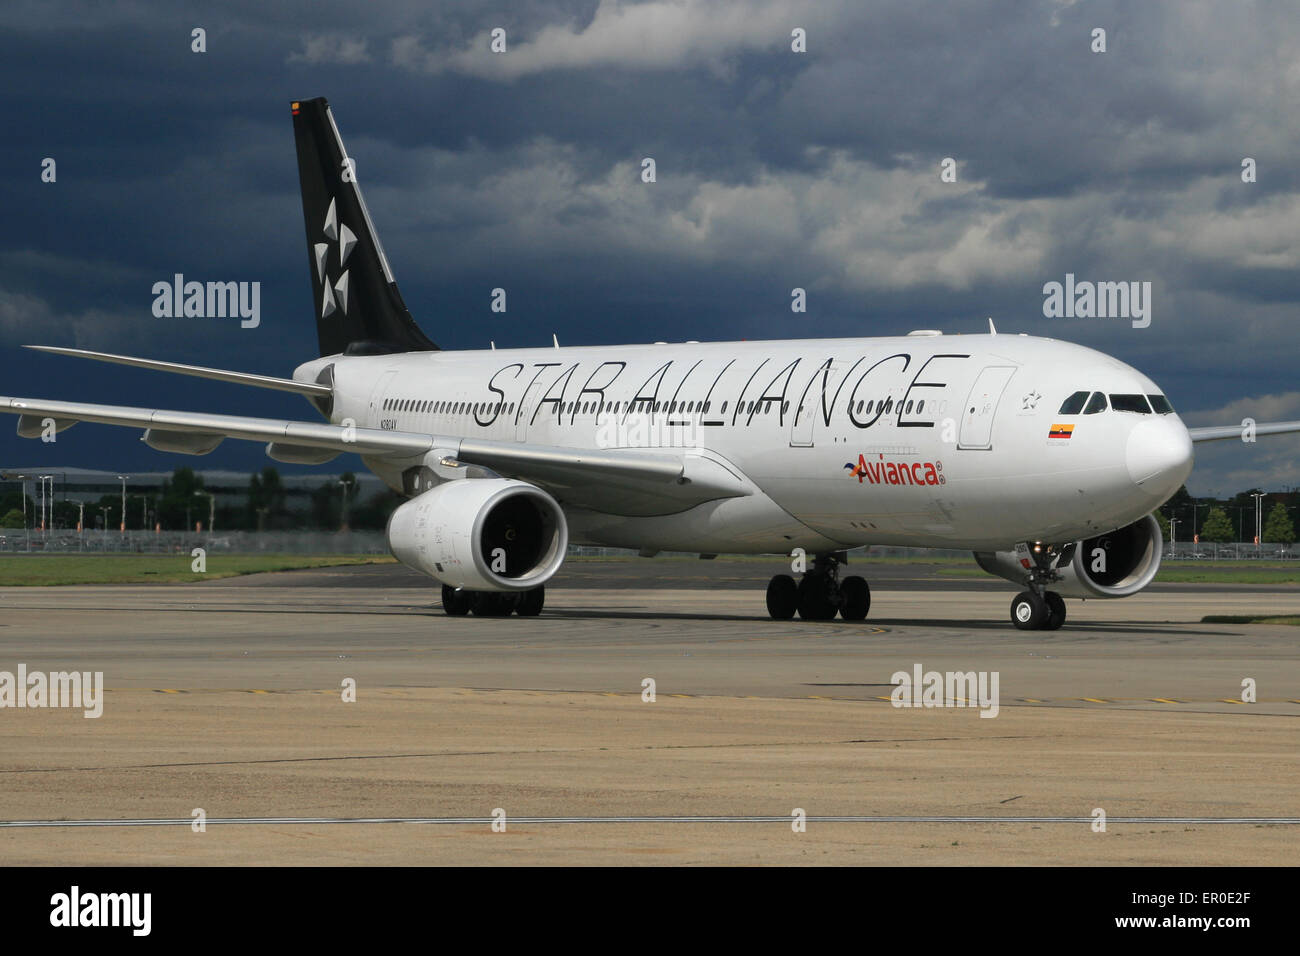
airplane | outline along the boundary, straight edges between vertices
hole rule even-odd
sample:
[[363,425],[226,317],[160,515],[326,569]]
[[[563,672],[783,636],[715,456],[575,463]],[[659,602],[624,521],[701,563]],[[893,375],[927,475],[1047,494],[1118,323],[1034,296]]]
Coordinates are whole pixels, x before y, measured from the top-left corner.
[[[980,568],[1022,587],[1010,606],[1010,622],[1020,630],[1058,629],[1066,619],[1065,597],[1118,598],[1141,592],[1159,569],[1164,541],[1153,512],[1180,488],[1193,468],[1193,443],[1241,437],[1239,426],[1188,429],[1156,383],[1133,367],[1089,347],[1022,334],[946,334],[930,329],[889,337],[474,350],[443,351],[416,325],[398,289],[328,103],[319,98],[291,103],[319,352],[284,378],[77,349],[27,346],[47,352],[300,394],[314,405],[323,423],[25,398],[0,398],[0,411],[18,415],[18,435],[31,438],[83,422],[142,428],[145,444],[162,451],[204,456],[227,438],[266,442],[266,455],[279,462],[321,464],[349,451],[406,500],[393,511],[385,534],[397,560],[441,583],[442,606],[448,615],[535,616],[571,542],[634,549],[646,557],[662,551],[786,555],[801,575],[776,574],[766,589],[767,612],[776,619],[864,621],[872,595],[864,577],[840,574],[850,550],[873,544],[971,550]],[[1255,425],[1256,436],[1300,431],[1300,421]]]

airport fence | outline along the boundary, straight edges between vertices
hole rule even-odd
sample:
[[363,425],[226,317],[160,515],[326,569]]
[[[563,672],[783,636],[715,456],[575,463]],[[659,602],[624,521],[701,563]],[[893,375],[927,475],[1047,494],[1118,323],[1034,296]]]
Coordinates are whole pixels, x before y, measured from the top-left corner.
[[188,554],[197,547],[211,553],[324,555],[329,554],[388,554],[384,532],[378,531],[326,532],[302,531],[205,533],[199,532],[134,530],[125,532],[93,530],[60,529],[43,532],[38,529],[2,529],[0,533],[0,553],[55,554]]
[[[37,529],[0,529],[0,554],[188,554],[197,546],[214,553],[327,555],[332,554],[388,555],[386,536],[382,531],[290,531],[207,533],[199,532],[134,530],[123,533],[116,531],[61,529],[44,532]],[[1165,542],[1163,560],[1194,561],[1289,560],[1300,554],[1292,545],[1281,544]],[[873,558],[971,558],[968,550],[919,548],[877,545],[848,551],[850,559],[869,560]],[[637,551],[622,548],[570,545],[567,556],[590,558],[627,558],[637,556]],[[695,552],[661,552],[662,556],[696,558]]]

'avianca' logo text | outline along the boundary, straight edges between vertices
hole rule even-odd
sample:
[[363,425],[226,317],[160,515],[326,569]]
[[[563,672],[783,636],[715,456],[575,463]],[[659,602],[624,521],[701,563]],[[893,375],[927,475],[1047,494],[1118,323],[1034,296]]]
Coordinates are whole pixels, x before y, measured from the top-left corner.
[[892,485],[938,485],[947,483],[942,471],[942,462],[920,462],[904,463],[885,462],[883,454],[879,454],[877,462],[869,462],[860,454],[856,465],[850,461],[843,466],[861,483],[865,480],[873,484]]

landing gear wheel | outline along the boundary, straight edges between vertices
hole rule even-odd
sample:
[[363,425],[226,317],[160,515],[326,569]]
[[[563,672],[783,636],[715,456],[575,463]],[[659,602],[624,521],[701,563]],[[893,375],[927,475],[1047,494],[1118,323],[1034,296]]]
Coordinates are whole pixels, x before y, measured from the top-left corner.
[[1049,591],[1044,596],[1049,612],[1045,625],[1045,629],[1056,630],[1062,626],[1066,618],[1066,606],[1064,600],[1059,594]]
[[1042,629],[1047,622],[1050,612],[1047,602],[1032,591],[1024,591],[1017,595],[1011,603],[1010,612],[1011,621],[1017,629],[1026,630],[1033,630]]
[[869,611],[871,599],[869,586],[865,579],[859,576],[849,576],[842,580],[839,587],[841,599],[840,614],[845,621],[860,621],[865,619]]
[[473,593],[470,609],[475,616],[486,617],[499,617],[508,616],[514,609],[515,595],[496,592],[479,591]]
[[771,579],[767,588],[766,597],[767,608],[771,617],[777,620],[789,620],[793,618],[798,607],[798,587],[793,577],[789,575],[776,575]]
[[826,581],[819,575],[805,574],[797,588],[798,612],[801,618],[807,620],[832,620],[838,610],[827,592]]
[[471,603],[471,592],[456,589],[444,584],[441,590],[442,603],[446,614],[450,616],[464,616],[469,612]]
[[529,590],[520,595],[515,611],[520,616],[537,616],[544,606],[545,596],[544,584]]

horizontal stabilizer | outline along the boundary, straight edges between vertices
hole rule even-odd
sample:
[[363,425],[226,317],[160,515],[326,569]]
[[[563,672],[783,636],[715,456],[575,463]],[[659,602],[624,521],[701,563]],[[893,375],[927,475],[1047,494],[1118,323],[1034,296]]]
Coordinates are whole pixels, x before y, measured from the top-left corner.
[[29,345],[24,348],[48,353],[85,358],[99,361],[210,379],[232,383],[292,392],[313,397],[326,397],[332,394],[331,386],[256,374],[211,368],[79,349]]

